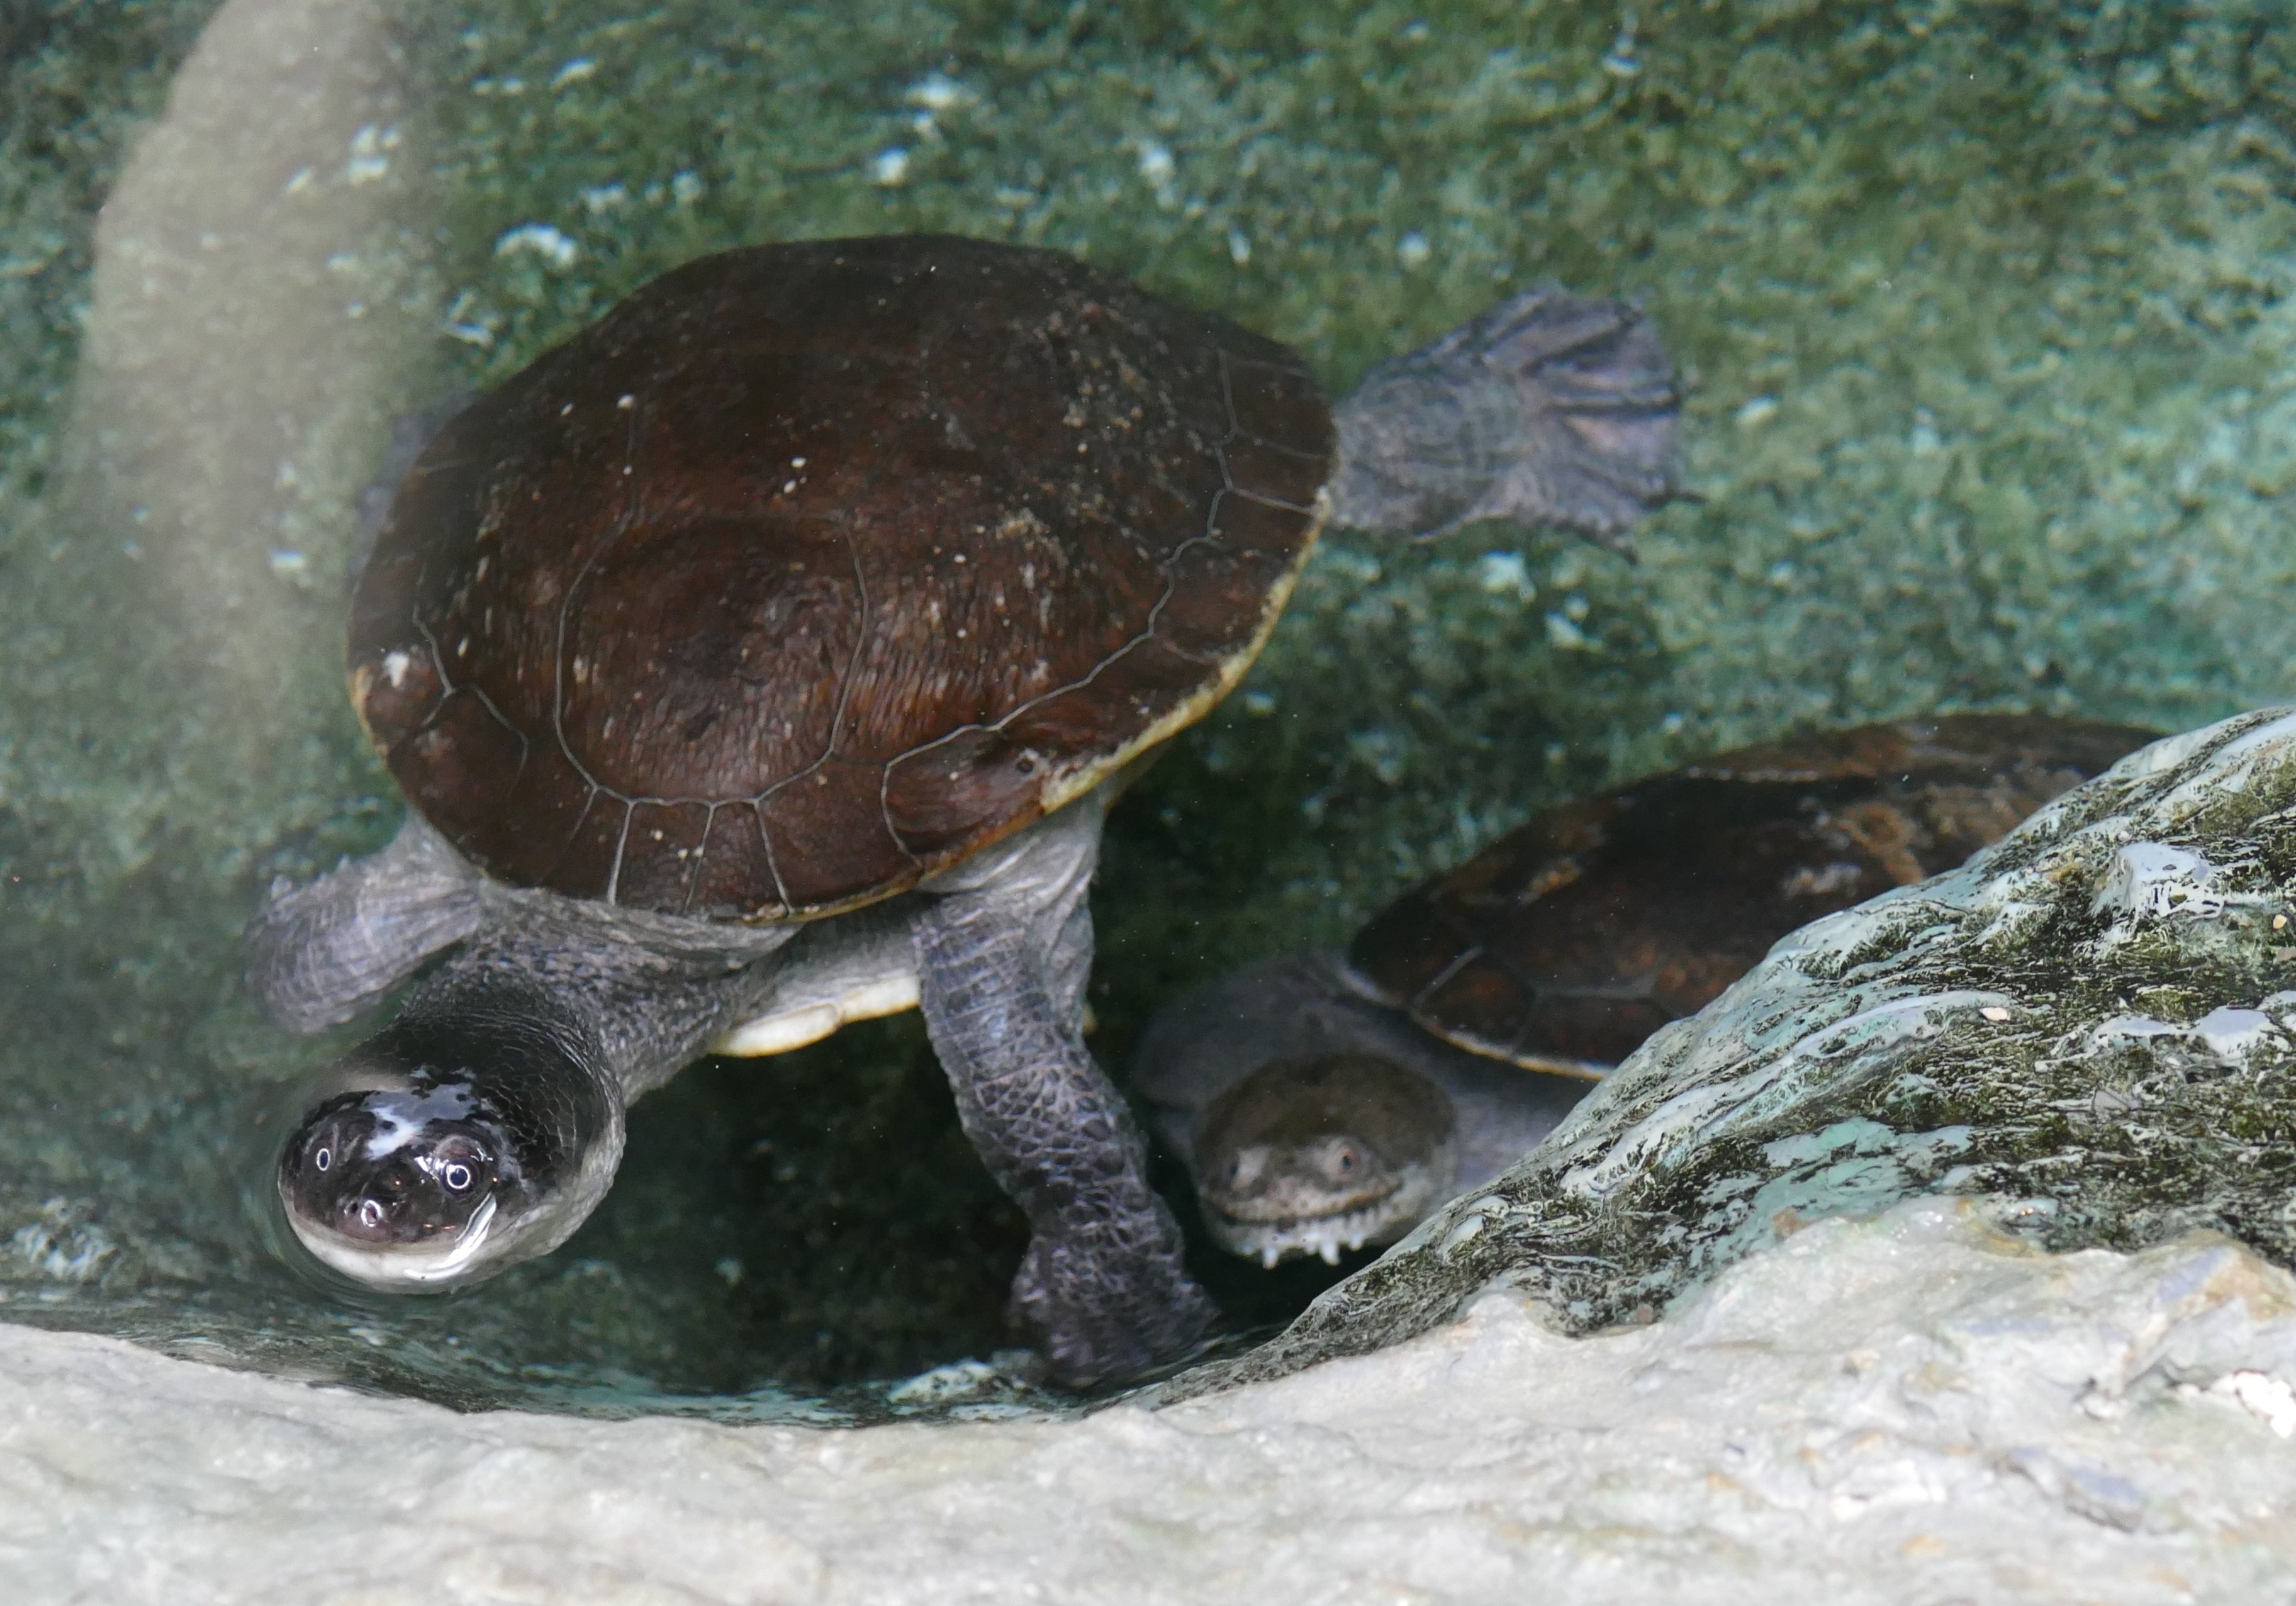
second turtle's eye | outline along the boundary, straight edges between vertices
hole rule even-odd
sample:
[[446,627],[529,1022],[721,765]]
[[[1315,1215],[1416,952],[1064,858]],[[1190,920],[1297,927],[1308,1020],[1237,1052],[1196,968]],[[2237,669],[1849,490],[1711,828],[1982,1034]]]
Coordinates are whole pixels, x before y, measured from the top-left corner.
[[315,1151],[313,1158],[313,1164],[319,1172],[324,1173],[331,1169],[332,1158],[332,1151],[329,1147],[323,1145]]
[[441,1179],[450,1191],[459,1192],[467,1190],[474,1182],[474,1175],[469,1165],[457,1161],[447,1164],[441,1172]]
[[1365,1161],[1363,1151],[1353,1142],[1333,1138],[1320,1145],[1313,1157],[1314,1163],[1326,1180],[1333,1184],[1351,1184],[1357,1174],[1363,1170]]

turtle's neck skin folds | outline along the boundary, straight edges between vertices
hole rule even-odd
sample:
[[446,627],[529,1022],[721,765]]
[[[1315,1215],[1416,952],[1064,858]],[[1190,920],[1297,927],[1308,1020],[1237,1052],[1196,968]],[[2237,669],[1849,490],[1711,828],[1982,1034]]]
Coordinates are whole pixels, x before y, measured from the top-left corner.
[[666,1080],[735,1022],[769,986],[772,965],[758,962],[779,939],[728,946],[726,932],[688,946],[653,932],[644,946],[604,931],[590,908],[548,898],[481,937],[414,988],[390,1025],[331,1067],[282,1157],[278,1184],[293,1232],[323,1262],[373,1287],[415,1289],[465,1282],[556,1247],[603,1199],[621,1155],[627,1102]]

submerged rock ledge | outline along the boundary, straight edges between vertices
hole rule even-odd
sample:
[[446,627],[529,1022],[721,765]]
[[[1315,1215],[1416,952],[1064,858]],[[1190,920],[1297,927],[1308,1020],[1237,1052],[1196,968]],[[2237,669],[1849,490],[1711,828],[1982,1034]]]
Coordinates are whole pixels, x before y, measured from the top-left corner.
[[1741,1265],[1653,1323],[1577,1340],[1557,1334],[1520,1293],[1485,1297],[1463,1319],[1392,1349],[1154,1413],[1120,1405],[1082,1421],[967,1422],[843,1430],[453,1412],[166,1358],[106,1339],[0,1327],[0,1577],[10,1600],[270,1603],[507,1601],[1193,1602],[1218,1600],[1652,1601],[1693,1577],[1702,1602],[2265,1599],[2296,1560],[2296,1280],[2222,1237],[2201,1234],[2139,1253],[2044,1254],[1997,1232],[1972,1203],[1932,1200],[1816,1226]]
[[1503,1284],[1538,1299],[1570,1332],[1645,1319],[1694,1282],[1816,1219],[1930,1192],[1989,1196],[2004,1225],[2050,1249],[2145,1246],[2200,1227],[2224,1231],[2284,1266],[2296,1257],[2296,711],[2269,709],[2155,743],[2052,804],[1961,870],[1896,891],[1797,931],[1704,1012],[1663,1029],[1611,1075],[1553,1136],[1490,1188],[1439,1211],[1385,1258],[1324,1296],[1274,1342],[1167,1384],[1168,1400],[1275,1375],[1410,1337],[1447,1318],[1477,1291]]

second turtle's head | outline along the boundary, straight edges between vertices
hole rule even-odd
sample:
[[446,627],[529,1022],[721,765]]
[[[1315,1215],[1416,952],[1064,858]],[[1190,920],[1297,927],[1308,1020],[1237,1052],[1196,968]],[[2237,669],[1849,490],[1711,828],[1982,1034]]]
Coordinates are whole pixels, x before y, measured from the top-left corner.
[[496,1024],[467,1037],[395,1025],[337,1063],[312,1093],[279,1158],[277,1190],[294,1236],[323,1263],[367,1286],[387,1291],[439,1290],[475,1281],[555,1246],[571,1233],[603,1196],[622,1147],[619,1103],[551,1033]]
[[1316,1254],[1335,1264],[1341,1250],[1393,1242],[1449,1192],[1452,1184],[1454,1115],[1448,1097],[1424,1077],[1378,1054],[1349,1053],[1269,1063],[1212,1101],[1196,1127],[1193,1170],[1209,1228],[1222,1247],[1271,1266],[1283,1258]]

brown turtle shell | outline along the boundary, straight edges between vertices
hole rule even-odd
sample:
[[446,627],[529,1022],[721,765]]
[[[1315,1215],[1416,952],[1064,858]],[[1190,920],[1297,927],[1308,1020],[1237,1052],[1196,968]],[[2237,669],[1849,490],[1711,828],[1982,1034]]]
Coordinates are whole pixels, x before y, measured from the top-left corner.
[[422,454],[399,489],[354,598],[347,653],[354,704],[407,798],[472,860],[501,881],[652,911],[758,921],[816,914],[897,892],[1062,804],[1201,714],[1234,683],[1265,638],[1315,538],[1333,441],[1327,402],[1297,356],[1216,316],[1179,307],[1062,254],[938,235],[771,245],[708,257],[661,276],[456,416]]
[[1599,1077],[1666,1022],[1695,1012],[1754,965],[1777,939],[1815,919],[1956,866],[2049,800],[2157,736],[2135,727],[2029,716],[1966,716],[1884,724],[1731,751],[1545,812],[1454,871],[1410,891],[1363,928],[1349,955],[1357,981],[1439,1037],[1476,1053],[1543,1070]]

